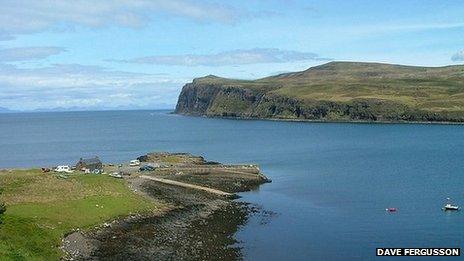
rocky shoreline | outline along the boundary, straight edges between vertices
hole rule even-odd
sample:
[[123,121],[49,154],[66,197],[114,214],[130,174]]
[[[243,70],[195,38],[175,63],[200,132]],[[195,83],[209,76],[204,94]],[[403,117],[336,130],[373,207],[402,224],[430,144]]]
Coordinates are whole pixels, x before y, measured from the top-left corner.
[[193,113],[184,113],[186,112],[178,113],[173,110],[172,114],[191,117],[198,117],[218,119],[242,120],[253,121],[266,121],[289,122],[314,123],[333,123],[356,124],[394,124],[408,124],[431,125],[464,125],[464,121],[414,121],[400,120],[394,121],[378,120],[374,121],[364,120],[338,120],[316,119],[305,119],[269,117],[260,117],[238,116],[232,116],[210,115],[204,115]]
[[[125,179],[132,190],[168,207],[158,213],[135,215],[111,222],[95,229],[83,231],[76,231],[63,238],[63,248],[67,260],[146,260],[150,259],[163,260],[239,260],[243,258],[240,246],[234,237],[235,233],[245,224],[251,215],[262,215],[268,217],[269,213],[249,204],[232,200],[199,190],[166,184],[143,178],[138,175],[132,175]],[[215,171],[208,173],[194,174],[171,175],[164,172],[157,175],[175,180],[188,181],[192,184],[202,185],[226,190],[230,192],[246,191],[268,181],[261,173],[249,174],[251,173],[226,174]],[[176,164],[168,168],[199,168],[202,164],[183,166]]]

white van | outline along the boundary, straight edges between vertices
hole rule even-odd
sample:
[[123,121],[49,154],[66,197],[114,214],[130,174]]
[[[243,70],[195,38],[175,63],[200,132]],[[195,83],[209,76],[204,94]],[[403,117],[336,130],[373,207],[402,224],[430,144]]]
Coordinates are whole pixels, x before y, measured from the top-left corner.
[[131,160],[129,164],[129,166],[139,166],[140,165],[140,161],[138,160]]
[[60,165],[62,166],[57,166],[55,170],[57,172],[63,172],[70,173],[72,172],[70,167],[67,165]]

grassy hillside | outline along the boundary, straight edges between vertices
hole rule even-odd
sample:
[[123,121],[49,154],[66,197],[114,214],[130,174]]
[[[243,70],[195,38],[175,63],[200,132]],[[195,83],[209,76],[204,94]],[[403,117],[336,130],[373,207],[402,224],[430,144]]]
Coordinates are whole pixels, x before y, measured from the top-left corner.
[[[259,99],[264,97],[270,100],[288,100],[299,104],[288,108],[282,107],[282,104],[277,104],[277,109],[288,110],[287,115],[273,112],[271,107],[263,115],[279,118],[301,118],[329,120],[333,119],[386,120],[463,121],[464,117],[464,66],[428,67],[420,67],[371,63],[339,62],[330,62],[301,72],[287,73],[252,81],[227,79],[211,76],[195,79],[190,87],[220,87],[223,91],[220,96],[223,101],[228,100],[227,104],[213,101],[205,114],[215,114],[220,113],[219,107],[225,109],[239,107],[241,116],[261,117],[262,112],[258,111],[260,104],[254,103],[253,99],[248,99],[250,107],[253,103],[254,108],[243,109],[247,99],[236,99],[237,93],[233,94],[231,99],[227,99],[228,95],[224,95],[224,89],[246,89]],[[301,114],[296,112],[297,110],[324,109],[322,114],[307,113]],[[351,114],[350,110],[361,107],[366,108],[366,115]],[[232,106],[231,103],[238,103],[238,106]],[[188,105],[186,111],[181,113],[188,113]]]
[[38,170],[15,170],[13,171],[0,171],[0,185],[3,191],[0,199],[7,204],[7,210],[0,225],[0,252],[1,260],[59,260],[62,254],[60,247],[62,237],[73,229],[80,228],[85,229],[130,213],[152,211],[157,208],[154,203],[132,192],[122,180],[112,178],[106,175],[75,175],[67,179],[59,179],[53,174],[45,174]]

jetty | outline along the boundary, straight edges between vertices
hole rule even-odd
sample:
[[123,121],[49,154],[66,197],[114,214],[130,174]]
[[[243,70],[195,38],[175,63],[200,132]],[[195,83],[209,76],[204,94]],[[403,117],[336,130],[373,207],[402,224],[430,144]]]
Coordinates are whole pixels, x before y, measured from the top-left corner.
[[165,184],[182,187],[192,189],[199,190],[217,195],[223,197],[231,199],[240,197],[234,193],[230,193],[215,189],[202,186],[190,184],[182,182],[167,179],[150,176],[145,175],[141,175],[140,177],[146,179],[158,182]]

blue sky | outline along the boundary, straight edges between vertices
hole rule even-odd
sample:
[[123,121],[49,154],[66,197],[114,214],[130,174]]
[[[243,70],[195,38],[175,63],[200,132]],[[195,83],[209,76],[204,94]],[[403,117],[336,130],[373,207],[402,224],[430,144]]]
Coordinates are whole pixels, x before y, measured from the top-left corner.
[[114,109],[148,109],[173,108],[182,86],[196,77],[212,74],[227,77],[254,79],[282,72],[300,70],[333,60],[370,61],[412,65],[439,66],[464,63],[464,1],[395,0],[383,1],[341,1],[251,0],[243,1],[131,0],[95,1],[89,0],[66,1],[4,0],[0,2],[0,106],[16,110],[28,110],[58,108]]

